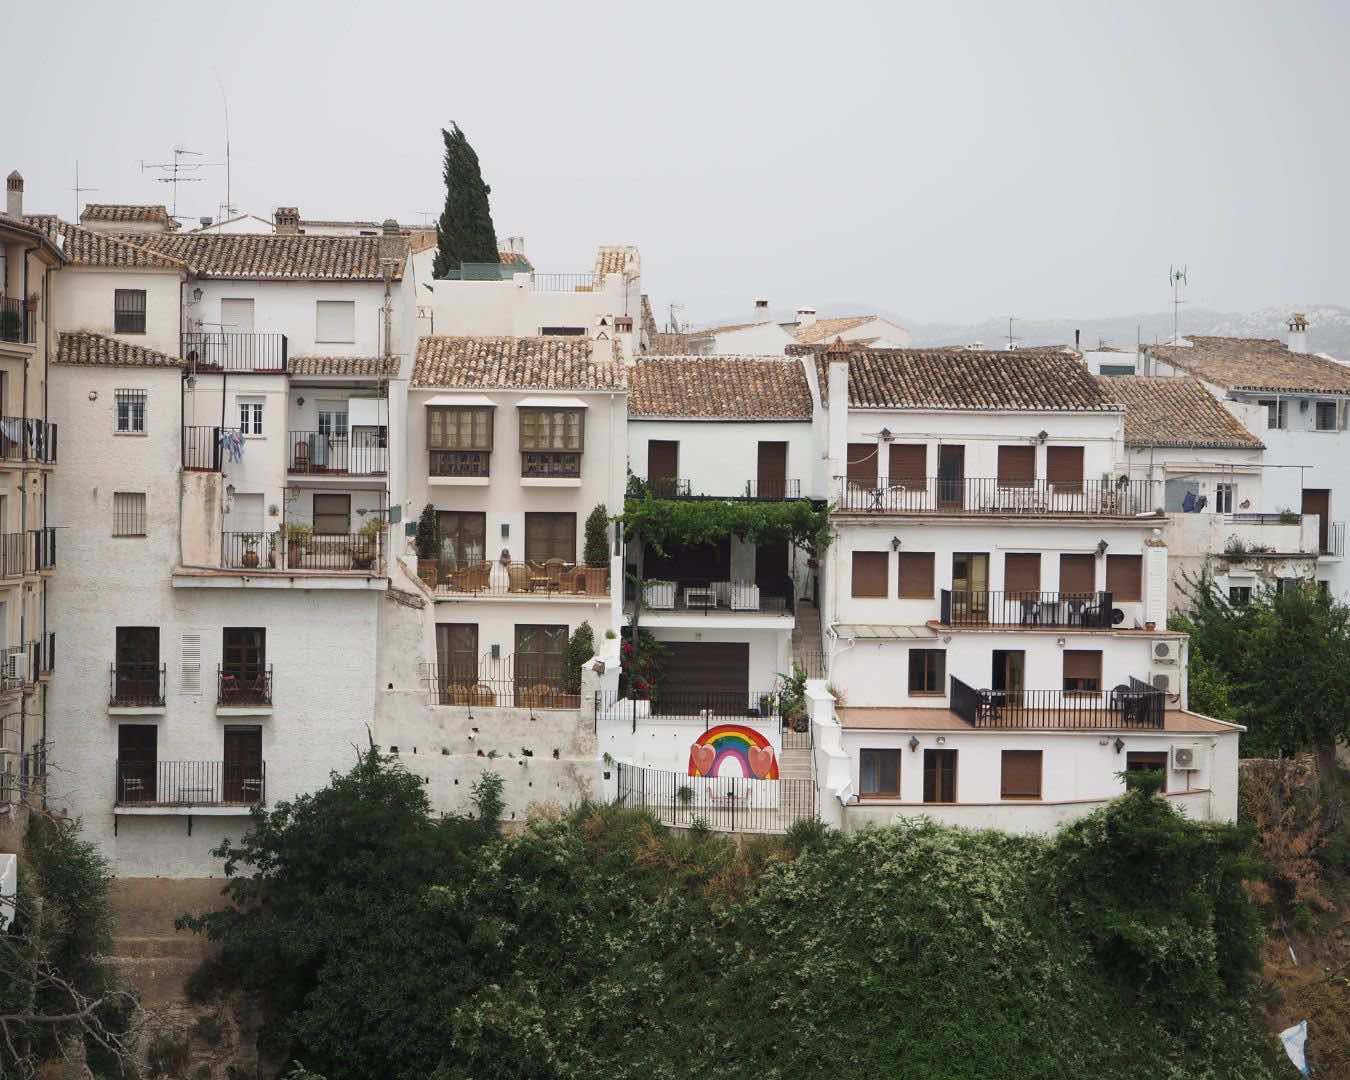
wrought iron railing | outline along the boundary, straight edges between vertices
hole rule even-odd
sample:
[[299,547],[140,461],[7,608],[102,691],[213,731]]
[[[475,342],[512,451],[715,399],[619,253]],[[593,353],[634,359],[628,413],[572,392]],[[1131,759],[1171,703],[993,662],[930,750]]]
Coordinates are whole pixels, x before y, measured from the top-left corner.
[[895,513],[1049,515],[1132,516],[1156,510],[1152,481],[1125,478],[1051,482],[1042,479],[1026,485],[1011,485],[992,478],[944,478],[932,477],[907,483],[891,482],[882,487],[875,482],[835,477],[836,511],[855,513]]
[[115,768],[115,804],[119,806],[146,806],[179,807],[236,805],[246,806],[265,802],[265,762],[203,761],[139,761],[118,759]]
[[753,480],[747,481],[745,496],[749,498],[769,500],[796,499],[801,498],[801,480],[796,478],[772,480]]
[[571,452],[550,452],[522,451],[521,476],[532,478],[575,478],[580,477],[582,454]]
[[593,273],[546,273],[532,272],[531,277],[531,289],[535,291],[558,292],[593,292],[597,283],[597,276]]
[[28,547],[29,561],[28,568],[30,572],[41,572],[55,569],[57,557],[57,530],[53,527],[45,527],[28,531]]
[[1080,692],[1056,690],[1005,690],[975,689],[953,676],[951,680],[950,708],[957,716],[978,728],[999,729],[1087,729],[1110,728],[1160,730],[1164,723],[1165,693],[1137,680],[1105,692]]
[[381,573],[384,566],[383,532],[348,534],[311,534],[305,538],[286,539],[280,531],[268,532],[226,532],[222,534],[221,566],[228,569],[280,571],[358,571]]
[[257,332],[195,331],[182,334],[182,355],[189,365],[199,371],[248,372],[283,372],[287,370],[288,341],[285,334]]
[[435,477],[488,477],[490,473],[490,451],[457,451],[437,449],[429,449],[428,475]]
[[1291,511],[1285,511],[1278,513],[1236,513],[1224,515],[1225,524],[1245,524],[1265,526],[1270,525],[1301,525],[1302,514]]
[[1023,591],[942,590],[940,594],[940,623],[950,626],[1020,626],[1107,629],[1112,626],[1112,594],[1105,591],[1078,593]]
[[56,662],[56,654],[55,631],[49,631],[40,635],[38,639],[29,643],[33,657],[34,673],[39,677],[50,675],[54,671]]
[[45,464],[55,464],[57,460],[57,425],[40,419],[0,416],[0,460],[11,461],[30,461]]
[[306,474],[340,474],[382,476],[388,472],[388,448],[373,441],[354,440],[349,434],[334,434],[315,431],[291,430],[288,439],[288,470],[293,473]]
[[797,821],[815,819],[818,814],[818,791],[814,779],[762,779],[737,776],[699,777],[671,771],[640,767],[620,762],[615,765],[617,784],[616,805],[649,811],[664,825],[689,828],[697,823],[717,831],[760,833],[783,833]]
[[273,668],[271,664],[224,664],[217,667],[217,704],[223,706],[251,706],[272,704],[273,680]]
[[647,490],[653,498],[674,498],[689,497],[691,493],[690,481],[684,478],[668,477],[651,477],[646,482]]
[[0,297],[0,341],[15,343],[33,343],[35,335],[35,322],[24,299]]
[[[717,580],[706,578],[644,579],[643,584],[643,610],[693,612],[705,615],[720,613],[753,612],[775,614],[791,613],[794,609],[795,590],[791,579],[785,577],[771,582]],[[625,602],[631,605],[636,594],[636,582],[625,581]]]
[[721,722],[751,719],[779,722],[782,717],[779,694],[775,691],[707,690],[689,690],[666,688],[652,694],[630,688],[620,691],[596,691],[596,713],[613,713],[632,721],[634,726],[645,715],[689,718],[703,723],[706,729]]
[[481,596],[512,596],[529,595],[541,598],[554,598],[582,596],[608,597],[610,583],[609,568],[579,565],[554,559],[543,563],[486,561],[460,566],[448,560],[418,559],[418,574],[428,585],[445,593]]
[[0,577],[19,577],[28,571],[28,543],[25,533],[0,533]]
[[109,706],[130,708],[161,707],[165,706],[166,665],[149,662],[115,662],[110,665]]
[[221,471],[223,449],[221,435],[223,430],[229,431],[237,435],[237,429],[224,429],[218,426],[186,425],[182,428],[182,468],[191,471],[212,471],[217,472]]
[[561,660],[554,664],[536,656],[509,654],[496,657],[487,654],[476,661],[423,665],[423,677],[430,704],[475,708],[492,707],[546,709],[578,709],[580,705],[580,672],[565,673]]

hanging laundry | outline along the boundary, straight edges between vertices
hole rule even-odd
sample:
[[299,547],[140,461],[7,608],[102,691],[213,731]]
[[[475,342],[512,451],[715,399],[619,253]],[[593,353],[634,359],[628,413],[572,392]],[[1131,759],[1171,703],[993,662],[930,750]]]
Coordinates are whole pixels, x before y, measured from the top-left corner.
[[226,455],[228,461],[232,463],[241,463],[244,444],[242,433],[237,429],[221,428],[219,438],[221,447]]

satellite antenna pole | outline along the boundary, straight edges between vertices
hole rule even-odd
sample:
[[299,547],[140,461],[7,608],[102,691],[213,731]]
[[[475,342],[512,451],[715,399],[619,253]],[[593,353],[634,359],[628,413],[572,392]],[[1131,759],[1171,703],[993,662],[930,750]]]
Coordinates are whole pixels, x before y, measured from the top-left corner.
[[1014,338],[1014,327],[1015,317],[1009,315],[1008,322],[1009,326],[1008,331],[1008,338],[1007,351],[1015,351],[1015,343],[1018,339]]
[[225,137],[225,176],[226,184],[225,213],[223,217],[233,217],[234,211],[231,196],[230,138],[228,102],[218,69],[215,73],[221,94],[224,113]]
[[202,182],[204,177],[184,176],[180,174],[208,167],[218,167],[224,163],[216,162],[182,162],[182,158],[188,156],[202,157],[202,153],[189,150],[180,146],[173,149],[173,163],[149,163],[143,160],[140,162],[142,171],[157,170],[168,174],[155,178],[159,182],[169,183],[173,186],[171,216],[177,219],[177,187],[180,182]]
[[81,187],[79,179],[79,163],[77,158],[75,165],[75,183],[72,190],[74,194],[74,212],[73,222],[78,223],[80,214],[80,198],[82,193],[87,192],[100,190],[99,188],[91,187]]
[[1174,330],[1172,341],[1173,346],[1179,341],[1179,306],[1185,302],[1180,295],[1181,286],[1188,283],[1186,266],[1179,268],[1169,267],[1169,281],[1173,288]]

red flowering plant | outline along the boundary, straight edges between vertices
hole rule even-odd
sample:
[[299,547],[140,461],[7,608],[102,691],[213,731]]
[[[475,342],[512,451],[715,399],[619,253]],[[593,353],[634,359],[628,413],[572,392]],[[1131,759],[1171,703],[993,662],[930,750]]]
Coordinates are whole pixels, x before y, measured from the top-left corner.
[[659,700],[664,685],[667,648],[648,631],[638,626],[635,639],[632,626],[625,626],[622,631],[621,649],[622,669],[620,677],[620,691],[624,696],[636,699]]

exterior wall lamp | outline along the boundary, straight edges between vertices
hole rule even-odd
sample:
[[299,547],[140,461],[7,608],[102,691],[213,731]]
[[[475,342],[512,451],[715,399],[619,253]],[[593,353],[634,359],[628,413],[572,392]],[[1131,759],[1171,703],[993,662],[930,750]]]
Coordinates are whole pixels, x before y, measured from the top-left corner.
[[1105,539],[1100,539],[1097,545],[1097,551],[1099,555],[1105,555],[1109,545]]
[[914,753],[919,747],[920,741],[916,736],[912,735],[908,742],[909,748]]
[[901,539],[897,536],[893,536],[891,540],[891,547],[894,552],[898,552],[901,547]]
[[1117,737],[1113,745],[1116,753],[1119,754],[1123,751],[1125,745],[1122,738]]

